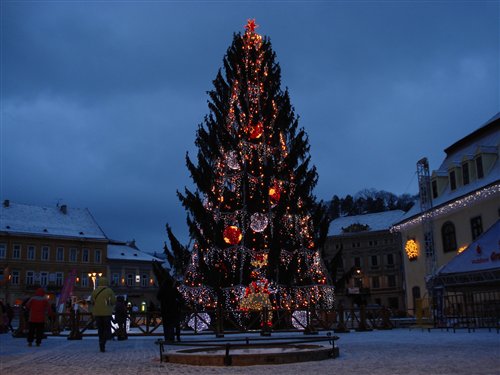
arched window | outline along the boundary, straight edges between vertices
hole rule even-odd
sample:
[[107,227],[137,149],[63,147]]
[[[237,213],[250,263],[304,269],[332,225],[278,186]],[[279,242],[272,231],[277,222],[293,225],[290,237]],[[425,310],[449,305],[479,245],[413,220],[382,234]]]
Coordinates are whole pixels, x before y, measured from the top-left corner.
[[442,238],[443,244],[443,251],[445,252],[449,252],[456,251],[457,249],[456,235],[455,228],[454,224],[449,221],[444,223],[441,229]]

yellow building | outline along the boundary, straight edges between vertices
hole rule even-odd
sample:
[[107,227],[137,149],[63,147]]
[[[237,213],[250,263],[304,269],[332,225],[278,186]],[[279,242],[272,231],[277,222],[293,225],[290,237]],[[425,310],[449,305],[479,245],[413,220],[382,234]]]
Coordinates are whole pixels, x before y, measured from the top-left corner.
[[89,295],[94,287],[89,273],[107,274],[106,260],[108,239],[94,219],[88,209],[73,208],[66,205],[55,207],[44,207],[14,203],[5,199],[0,209],[0,268],[10,280],[0,288],[0,298],[12,303],[18,302],[32,295],[36,287],[41,286],[45,288],[53,302],[68,276],[73,272],[75,273],[75,282],[72,294],[82,298]]
[[[439,268],[447,263],[459,252],[464,249],[482,233],[492,226],[500,217],[500,163],[499,158],[500,136],[500,112],[484,125],[445,149],[446,156],[441,165],[428,176],[428,205],[417,202],[391,230],[401,233],[404,258],[405,276],[406,302],[409,312],[413,314],[417,299],[428,297],[426,281],[437,272]],[[426,195],[420,182],[420,198]]]
[[126,243],[109,240],[88,209],[75,208],[62,205],[55,207],[45,207],[15,203],[5,200],[0,207],[0,299],[13,304],[19,303],[32,295],[37,287],[41,286],[46,290],[52,302],[56,302],[58,297],[63,294],[63,286],[68,279],[70,293],[62,299],[72,297],[81,300],[89,297],[100,275],[108,277],[116,294],[126,295],[131,302],[137,305],[147,304],[151,301],[156,302],[157,287],[152,267],[152,260],[163,262],[162,260],[139,250],[134,241]]

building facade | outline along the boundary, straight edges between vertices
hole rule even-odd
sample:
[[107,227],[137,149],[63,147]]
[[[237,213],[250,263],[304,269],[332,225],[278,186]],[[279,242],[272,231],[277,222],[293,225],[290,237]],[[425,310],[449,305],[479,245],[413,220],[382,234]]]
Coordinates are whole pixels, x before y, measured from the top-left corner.
[[31,295],[38,286],[44,287],[54,303],[65,281],[71,273],[75,272],[74,294],[82,297],[91,293],[93,286],[89,273],[106,273],[106,260],[108,239],[87,209],[70,208],[64,204],[59,207],[42,207],[13,203],[7,200],[2,203],[0,215],[0,267],[8,280],[0,291],[0,298],[12,303],[18,303]]
[[399,210],[394,210],[380,213],[341,217],[332,221],[324,250],[324,260],[328,265],[338,252],[342,252],[343,265],[340,270],[333,270],[339,273],[337,279],[348,273],[354,274],[347,282],[345,289],[336,289],[336,300],[345,307],[362,304],[369,305],[378,305],[388,307],[395,311],[405,311],[404,298],[404,278],[401,251],[401,243],[399,233],[390,233],[390,227],[401,218],[404,212]]
[[500,135],[500,112],[480,128],[445,149],[446,157],[438,169],[433,171],[429,180],[431,207],[424,211],[418,201],[391,230],[401,233],[406,283],[406,299],[409,312],[413,313],[418,299],[430,297],[426,280],[430,280],[440,267],[447,263],[497,221],[500,216],[500,164],[499,157]]
[[156,297],[157,288],[152,269],[152,259],[162,261],[142,252],[132,243],[110,241],[95,220],[88,209],[73,208],[66,205],[55,207],[43,207],[15,203],[5,200],[0,208],[0,299],[15,305],[32,296],[36,288],[40,286],[46,290],[51,301],[55,303],[61,294],[64,285],[70,283],[70,294],[64,298],[72,297],[73,301],[87,299],[92,292],[100,276],[108,276],[116,293],[130,296],[133,302],[138,304]]
[[126,242],[111,241],[108,245],[107,260],[110,281],[110,285],[115,292],[117,294],[126,296],[126,300],[143,310],[147,309],[152,303],[158,305],[157,297],[158,285],[152,267],[152,261],[163,263],[164,261],[138,249],[134,241]]

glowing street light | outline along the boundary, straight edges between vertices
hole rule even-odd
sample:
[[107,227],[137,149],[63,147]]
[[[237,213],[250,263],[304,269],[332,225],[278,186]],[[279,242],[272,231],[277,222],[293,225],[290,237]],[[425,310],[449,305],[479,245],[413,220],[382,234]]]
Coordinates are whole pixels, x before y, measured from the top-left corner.
[[101,277],[102,275],[102,273],[101,272],[97,273],[95,272],[91,272],[93,273],[88,273],[89,279],[90,277],[93,283],[93,287],[94,291],[96,287],[96,281],[97,277]]

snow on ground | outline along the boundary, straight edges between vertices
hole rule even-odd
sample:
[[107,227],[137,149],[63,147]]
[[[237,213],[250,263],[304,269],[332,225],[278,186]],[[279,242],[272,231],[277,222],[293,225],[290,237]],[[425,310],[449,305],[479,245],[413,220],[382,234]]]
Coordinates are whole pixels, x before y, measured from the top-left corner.
[[[411,375],[423,374],[478,375],[500,375],[500,334],[495,331],[479,330],[470,333],[466,330],[452,331],[408,329],[395,329],[388,331],[356,332],[337,334],[340,338],[337,343],[340,349],[340,357],[323,361],[278,365],[239,367],[210,367],[159,363],[159,348],[154,343],[158,337],[131,337],[126,341],[118,341],[108,342],[105,353],[99,353],[97,337],[85,337],[81,340],[69,340],[65,337],[50,337],[42,343],[41,347],[27,347],[26,339],[14,338],[9,334],[0,334],[0,374],[11,375],[33,373],[57,375],[100,374],[117,374],[121,375],[138,374],[259,374],[287,375],[292,374],[327,374],[340,375],[347,374],[394,375],[398,374]],[[201,339],[213,338],[213,336],[195,336]],[[193,335],[183,337],[192,340]],[[226,334],[227,339],[234,337]]]

